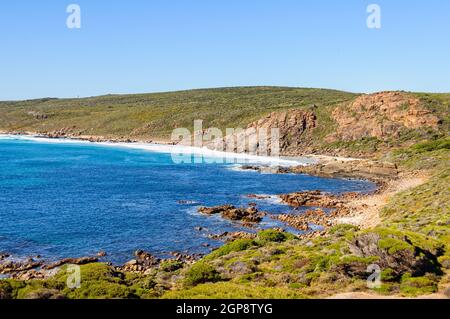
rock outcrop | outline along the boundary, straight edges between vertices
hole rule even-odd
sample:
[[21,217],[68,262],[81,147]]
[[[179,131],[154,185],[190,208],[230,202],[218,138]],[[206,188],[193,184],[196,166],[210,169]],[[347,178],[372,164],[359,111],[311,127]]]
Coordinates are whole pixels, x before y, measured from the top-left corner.
[[[379,234],[375,232],[369,232],[356,237],[349,245],[349,249],[351,254],[358,257],[377,257],[376,264],[382,269],[391,269],[392,274],[390,275],[399,277],[407,273],[414,277],[418,276],[422,276],[428,273],[440,273],[436,257],[442,254],[441,248],[434,249],[432,248],[425,249],[415,245],[406,235],[401,238],[397,238],[394,236],[384,238]],[[367,265],[363,268],[357,262],[350,265],[346,265],[345,269],[340,269],[341,271],[351,275],[366,275],[366,269]]]
[[228,242],[233,241],[237,239],[255,239],[256,237],[256,233],[250,233],[242,231],[239,231],[235,232],[226,232],[219,234],[213,234],[208,236],[209,238],[217,240],[224,240]]
[[162,260],[158,258],[149,253],[142,250],[139,250],[134,253],[135,259],[130,260],[121,267],[121,270],[125,271],[141,273],[146,273],[158,266],[161,261]]
[[61,265],[70,264],[82,265],[98,261],[99,260],[95,257],[69,258],[60,260],[56,262],[48,263],[41,259],[37,258],[30,258],[24,259],[7,259],[9,258],[0,259],[0,274],[5,274],[12,278],[20,280],[44,279],[54,274]]
[[[276,155],[277,152],[286,153],[290,150],[299,148],[304,142],[302,135],[307,131],[316,127],[317,123],[316,115],[313,112],[297,109],[280,112],[273,112],[261,119],[251,123],[243,130],[213,141],[207,144],[207,148],[218,150],[225,150],[237,153],[246,153],[262,155]],[[271,133],[273,129],[279,133]],[[208,134],[207,130],[204,134]]]
[[400,92],[381,92],[376,94],[363,95],[357,98],[354,102],[347,106],[342,106],[338,107],[333,111],[332,116],[338,126],[335,132],[326,137],[326,142],[345,141],[353,141],[372,137],[382,140],[398,136],[403,129],[418,129],[427,127],[436,129],[440,123],[440,119],[421,105],[420,100],[406,93]]
[[316,176],[336,178],[355,178],[366,179],[378,182],[382,182],[385,180],[395,179],[399,173],[396,165],[392,163],[367,160],[336,160],[330,161],[323,161],[317,164],[305,166],[298,166],[290,169],[292,173],[308,174]]
[[220,214],[223,218],[235,221],[242,221],[248,223],[259,223],[262,219],[265,214],[258,211],[255,207],[241,208],[237,208],[231,205],[221,205],[223,206],[209,207],[201,207],[197,210],[201,213],[208,215]]
[[316,190],[317,191],[311,191],[297,192],[288,194],[284,194],[280,195],[281,200],[291,206],[298,207],[305,206],[309,206],[329,208],[333,208],[342,207],[344,202],[338,197],[334,195],[324,193],[320,191]]
[[26,260],[13,260],[5,259],[1,261],[0,266],[0,274],[6,274],[22,272],[28,271],[39,267],[43,265],[43,261],[37,261],[31,258],[30,258]]
[[61,266],[67,264],[83,265],[91,263],[94,263],[98,261],[98,257],[83,257],[79,258],[71,258],[63,259],[51,264],[43,266],[43,269],[53,269]]

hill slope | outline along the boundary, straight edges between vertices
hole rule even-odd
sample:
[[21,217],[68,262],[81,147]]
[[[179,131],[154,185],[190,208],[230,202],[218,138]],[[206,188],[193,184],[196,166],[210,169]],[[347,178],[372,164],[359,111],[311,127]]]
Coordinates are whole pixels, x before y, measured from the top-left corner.
[[[127,95],[113,95],[76,99],[45,99],[11,102],[0,102],[0,130],[11,132],[26,132],[53,133],[70,136],[94,136],[106,138],[119,138],[141,140],[169,140],[173,128],[185,127],[192,130],[194,120],[203,119],[203,128],[217,127],[224,132],[226,128],[271,127],[282,125],[283,150],[285,154],[296,155],[308,153],[324,153],[336,155],[371,156],[395,147],[409,145],[419,141],[443,137],[449,132],[450,94],[426,94],[398,92],[384,92],[368,95],[362,95],[332,90],[276,87],[240,87],[232,88],[207,89],[162,93]],[[315,123],[306,123],[304,118],[313,119]]]
[[207,89],[164,93],[129,95],[115,95],[77,99],[46,99],[15,102],[0,102],[0,129],[11,131],[28,131],[49,132],[69,127],[74,132],[89,135],[99,135],[111,137],[126,136],[136,138],[168,138],[173,129],[179,127],[192,128],[194,119],[203,119],[205,127],[231,128],[242,127],[270,112],[295,108],[306,108],[314,104],[324,107],[351,100],[355,94],[330,90],[269,87],[244,87],[238,88]]

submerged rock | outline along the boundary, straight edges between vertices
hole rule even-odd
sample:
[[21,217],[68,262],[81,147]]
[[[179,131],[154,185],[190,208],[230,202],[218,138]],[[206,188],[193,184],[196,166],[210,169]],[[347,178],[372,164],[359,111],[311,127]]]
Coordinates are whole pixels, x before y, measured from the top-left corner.
[[259,200],[269,199],[272,197],[268,195],[261,195],[253,194],[249,194],[245,197]]
[[291,173],[291,172],[290,168],[281,166],[272,166],[262,165],[258,166],[254,165],[244,165],[239,168],[242,170],[248,170],[255,171],[260,173],[279,174],[286,174]]

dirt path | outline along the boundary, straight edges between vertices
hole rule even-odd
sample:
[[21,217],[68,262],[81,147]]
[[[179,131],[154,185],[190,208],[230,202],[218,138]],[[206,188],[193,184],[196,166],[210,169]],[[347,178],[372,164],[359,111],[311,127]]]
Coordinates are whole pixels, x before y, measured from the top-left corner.
[[425,295],[421,295],[414,297],[406,297],[399,295],[383,295],[375,293],[369,292],[355,292],[339,293],[331,296],[326,299],[450,299],[450,274],[447,274],[447,279],[444,279],[444,284],[439,285],[438,292],[433,293]]

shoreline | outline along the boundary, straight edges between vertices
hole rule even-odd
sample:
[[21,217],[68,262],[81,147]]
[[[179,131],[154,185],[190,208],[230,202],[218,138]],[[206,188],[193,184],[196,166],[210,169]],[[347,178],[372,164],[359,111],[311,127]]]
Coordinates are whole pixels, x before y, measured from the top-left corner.
[[[325,169],[329,165],[345,165],[357,163],[366,163],[367,160],[362,159],[338,157],[310,154],[303,157],[315,160],[312,164],[299,163],[291,159],[285,161],[290,164],[288,171],[290,173],[335,178],[351,178],[362,179],[361,176],[352,171],[348,174],[339,170],[335,173],[329,172]],[[125,147],[137,149],[142,149],[155,152],[161,152],[161,146],[167,147],[164,151],[173,150],[177,146],[172,143],[164,144],[144,143],[132,141],[122,141],[118,139],[112,139],[92,140],[91,137],[51,137],[41,134],[34,134],[30,132],[26,135],[20,134],[0,132],[0,138],[3,136],[14,138],[47,141],[47,142],[76,143],[91,143],[104,146]],[[52,261],[46,261],[42,259],[34,260],[33,257],[25,257],[17,264],[19,268],[10,272],[5,272],[9,277],[45,279],[53,273],[45,268],[55,269],[52,265],[59,264],[59,266],[69,263],[81,264],[97,262],[106,262],[101,260],[101,255],[96,256],[73,258],[69,258]],[[361,194],[361,197],[347,203],[355,210],[359,210],[363,205],[356,204],[360,201],[366,205],[364,201],[377,196],[385,196],[391,197],[394,193],[387,193],[392,182],[397,180],[397,176],[388,179],[384,175],[382,179],[363,178],[377,184],[377,188],[374,193],[365,194]],[[333,216],[325,218],[335,224],[346,222],[353,224],[363,228],[363,225],[358,225],[358,221],[368,219],[372,221],[377,220],[373,210],[364,210],[357,216],[343,216],[345,217]],[[106,261],[107,263],[124,271],[137,271],[138,263],[134,264],[132,260],[122,265],[114,265]],[[306,237],[322,236],[326,233],[326,229],[319,231],[313,231],[299,236]],[[194,262],[196,257],[174,253],[170,253],[185,261]],[[262,168],[267,162],[263,161],[254,167]],[[0,253],[0,261],[4,261],[8,258],[2,258],[8,254],[3,253],[3,257]],[[205,154],[204,149],[196,149],[203,155]],[[156,258],[147,252],[147,258]],[[145,272],[149,268],[138,268]],[[188,151],[195,151],[193,147]],[[153,146],[157,147],[153,149],[147,147],[153,147]],[[320,170],[314,171],[314,167]],[[1,273],[5,274],[4,270]]]
[[[130,253],[130,260],[122,264],[115,264],[102,259],[107,254],[101,251],[95,256],[89,256],[48,260],[38,256],[17,257],[10,255],[6,252],[0,252],[0,278],[9,278],[22,280],[37,279],[45,279],[53,276],[55,271],[64,265],[70,264],[81,265],[93,263],[105,263],[124,272],[144,273],[149,272],[162,262],[173,260],[180,261],[184,263],[191,264],[202,258],[204,254],[185,254],[174,252],[167,253],[168,258],[159,258],[148,252],[136,251],[133,257]],[[362,194],[356,197],[350,197],[334,214],[326,215],[323,220],[328,225],[321,230],[311,230],[305,233],[296,235],[300,238],[311,238],[327,236],[330,227],[340,224],[351,224],[362,230],[378,226],[382,223],[379,214],[390,198],[398,193],[425,183],[429,177],[425,175],[414,176],[410,173],[397,179],[387,182],[384,187],[371,194]],[[245,238],[247,231],[238,231],[239,236],[233,239]],[[222,242],[226,243],[228,237],[224,236]],[[343,193],[343,198],[353,193]],[[284,221],[285,227],[292,227]],[[223,238],[221,233],[217,238]],[[11,268],[5,270],[5,265]],[[153,262],[148,263],[149,259]]]
[[93,144],[102,146],[119,147],[142,150],[159,153],[170,154],[183,157],[187,155],[202,156],[205,163],[217,163],[216,159],[222,160],[227,164],[264,164],[272,166],[290,167],[297,166],[305,166],[318,163],[318,160],[306,156],[291,158],[293,157],[279,157],[263,156],[245,153],[235,153],[223,151],[212,150],[206,147],[202,147],[186,146],[165,141],[150,141],[115,138],[110,138],[86,136],[56,136],[45,134],[31,132],[17,133],[0,131],[0,137],[8,137],[35,141],[52,142],[82,143]]

